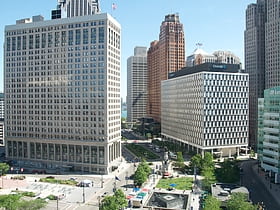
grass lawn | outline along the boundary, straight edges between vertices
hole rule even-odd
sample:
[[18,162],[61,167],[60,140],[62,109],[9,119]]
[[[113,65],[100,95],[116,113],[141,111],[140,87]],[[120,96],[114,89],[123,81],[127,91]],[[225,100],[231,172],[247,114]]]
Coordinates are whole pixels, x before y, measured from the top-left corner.
[[170,184],[175,184],[177,185],[173,188],[180,190],[192,190],[193,178],[187,177],[181,177],[179,178],[173,178],[161,179],[158,183],[156,187],[159,188],[167,189],[170,188]]
[[145,160],[150,160],[159,159],[160,157],[152,152],[148,150],[142,146],[137,144],[128,144],[124,146],[138,157],[141,157],[147,159]]
[[41,182],[45,182],[57,184],[62,184],[71,185],[75,185],[79,182],[76,181],[70,180],[62,180],[51,178],[40,178],[39,182],[40,181]]

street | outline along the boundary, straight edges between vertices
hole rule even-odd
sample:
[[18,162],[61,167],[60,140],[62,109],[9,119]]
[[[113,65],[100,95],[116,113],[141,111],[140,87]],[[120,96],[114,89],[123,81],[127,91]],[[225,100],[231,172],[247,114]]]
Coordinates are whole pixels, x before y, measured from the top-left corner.
[[252,168],[255,163],[256,165],[256,160],[250,160],[248,161],[244,161],[241,165],[242,168],[244,173],[242,177],[242,185],[243,185],[248,188],[248,189],[250,193],[250,197],[254,204],[260,203],[263,202],[265,206],[265,209],[269,210],[273,210],[280,209],[279,205],[277,203],[268,190],[265,185],[261,182],[259,177],[255,175]]

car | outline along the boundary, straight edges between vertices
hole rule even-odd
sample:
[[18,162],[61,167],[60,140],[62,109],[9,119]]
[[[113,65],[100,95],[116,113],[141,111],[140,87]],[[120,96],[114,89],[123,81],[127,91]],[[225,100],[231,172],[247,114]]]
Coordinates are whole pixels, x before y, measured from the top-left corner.
[[74,181],[78,180],[77,179],[76,177],[70,177],[69,180]]

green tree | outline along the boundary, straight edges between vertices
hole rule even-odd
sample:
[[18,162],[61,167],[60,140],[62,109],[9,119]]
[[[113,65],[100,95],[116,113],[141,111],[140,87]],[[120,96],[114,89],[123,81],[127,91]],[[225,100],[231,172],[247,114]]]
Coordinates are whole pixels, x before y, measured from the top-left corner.
[[118,210],[123,208],[127,206],[127,201],[125,195],[122,190],[118,189],[117,189],[114,194],[113,196],[106,196],[102,201],[100,206],[100,210]]
[[126,207],[127,206],[127,202],[126,197],[124,193],[121,189],[117,189],[114,194],[115,200],[116,198],[116,202],[117,204],[119,209],[122,208]]
[[100,210],[113,210],[111,209],[117,210],[118,208],[118,206],[114,197],[115,196],[106,196],[102,201],[100,206]]
[[142,158],[141,162],[138,167],[142,167],[144,170],[147,176],[148,175],[151,173],[151,169],[145,159]]
[[10,167],[7,163],[0,163],[0,174],[1,176],[7,173]]
[[258,207],[248,202],[247,199],[246,194],[242,193],[233,193],[227,203],[227,210],[256,210],[257,208]]
[[219,182],[228,183],[234,183],[238,181],[239,181],[239,172],[240,174],[239,168],[236,161],[232,161],[228,159],[221,163],[220,164],[221,167],[216,169],[215,171],[217,179]]
[[147,179],[147,174],[144,169],[143,167],[138,167],[134,175],[134,183],[138,186],[142,186],[142,185]]
[[201,164],[201,168],[203,171],[203,168],[214,168],[213,156],[210,152],[206,152],[203,159],[202,159]]
[[17,210],[37,210],[41,209],[45,206],[47,202],[45,200],[41,199],[37,199],[33,200],[29,200],[31,201],[23,200],[19,202]]
[[204,167],[202,170],[201,175],[204,176],[203,182],[203,186],[206,190],[210,190],[211,184],[215,183],[216,182],[216,178],[214,172],[214,168],[208,167]]
[[11,194],[13,195],[1,195],[0,198],[0,207],[1,207],[8,210],[17,210],[18,208],[18,204],[21,196],[16,194]]
[[220,210],[221,208],[220,209],[221,203],[221,201],[220,201],[216,198],[210,195],[206,197],[205,202],[205,207],[202,209],[207,210]]
[[184,169],[185,165],[184,163],[184,159],[182,153],[183,152],[177,152],[177,160],[175,165],[180,168],[183,169]]
[[199,154],[197,154],[193,156],[192,157],[190,161],[190,167],[193,169],[195,166],[197,169],[201,169],[202,163],[201,165],[202,161],[202,156]]

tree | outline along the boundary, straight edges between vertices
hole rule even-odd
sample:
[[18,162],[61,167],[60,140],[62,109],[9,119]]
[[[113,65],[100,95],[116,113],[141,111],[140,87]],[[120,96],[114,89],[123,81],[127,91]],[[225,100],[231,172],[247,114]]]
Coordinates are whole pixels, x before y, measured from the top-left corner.
[[240,171],[238,166],[236,162],[237,161],[231,161],[227,159],[227,160],[223,161],[225,162],[220,163],[221,168],[217,168],[216,171],[216,175],[219,182],[228,183],[234,183],[238,181],[239,181],[239,175]]
[[117,210],[118,208],[117,209],[117,204],[115,200],[114,196],[106,196],[102,201],[101,203],[100,210],[110,210],[115,209]]
[[210,190],[211,184],[215,183],[216,182],[216,178],[214,172],[214,168],[210,167],[204,167],[202,170],[201,174],[202,174],[203,177],[204,175],[203,184],[204,188],[206,188],[206,190]]
[[190,161],[190,167],[193,169],[195,166],[197,169],[201,169],[202,156],[199,154],[197,154],[193,156]]
[[181,169],[184,169],[185,165],[184,163],[184,159],[182,153],[183,152],[177,152],[177,160],[175,164],[175,165]]
[[233,193],[227,203],[227,210],[256,210],[257,208],[257,207],[247,201],[246,194],[242,193]]
[[127,206],[127,202],[126,197],[124,193],[121,189],[117,189],[114,194],[118,207],[119,208],[123,208]]
[[203,168],[207,167],[207,168],[211,167],[209,168],[214,168],[213,155],[211,153],[207,152],[206,152],[203,159],[202,158],[201,168],[203,171]]
[[0,163],[0,174],[1,176],[7,173],[10,167],[7,163]]
[[205,207],[202,209],[207,210],[220,210],[221,208],[220,209],[221,203],[221,201],[220,201],[216,198],[210,195],[206,197],[205,202]]
[[127,206],[127,201],[125,195],[121,189],[117,189],[114,194],[113,196],[107,196],[103,199],[101,203],[100,210],[113,210],[111,209],[117,210],[121,209]]
[[134,183],[139,186],[143,186],[142,185],[147,179],[147,175],[143,167],[139,167],[139,165],[134,175]]
[[141,162],[138,167],[142,167],[147,175],[149,175],[151,173],[151,169],[145,159],[142,158]]

